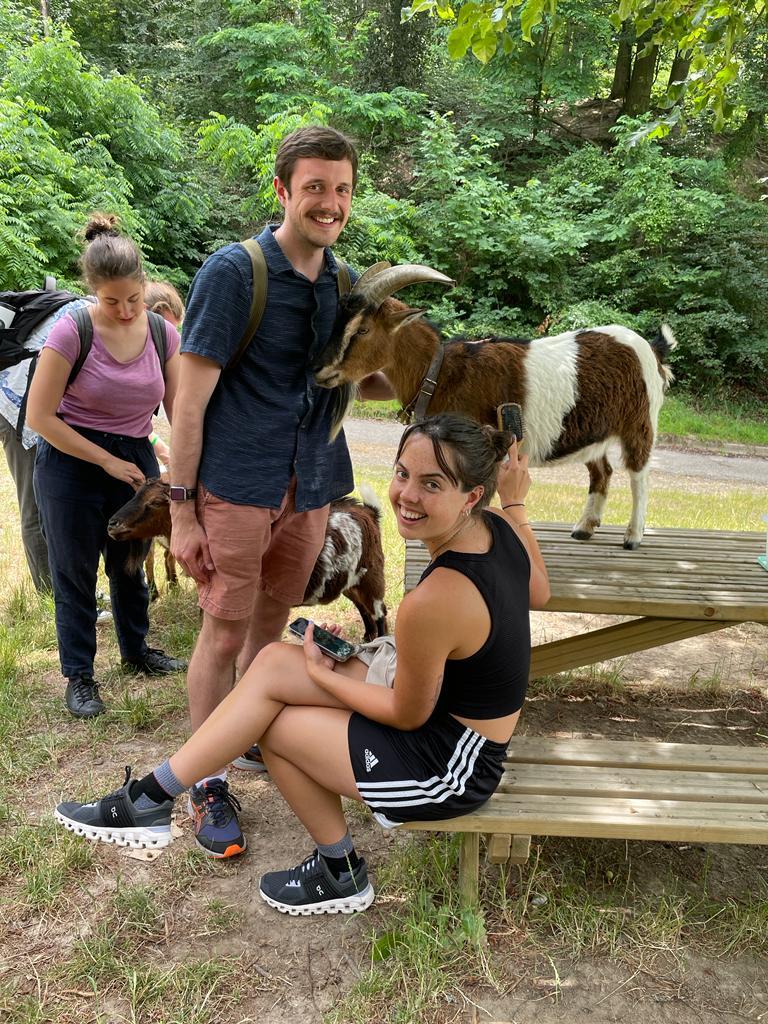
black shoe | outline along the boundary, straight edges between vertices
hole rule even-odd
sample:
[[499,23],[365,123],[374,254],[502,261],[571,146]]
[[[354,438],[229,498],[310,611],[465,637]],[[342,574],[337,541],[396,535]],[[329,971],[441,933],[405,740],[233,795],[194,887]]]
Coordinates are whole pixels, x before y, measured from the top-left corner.
[[159,804],[153,804],[148,808],[137,808],[130,794],[136,783],[130,777],[130,768],[126,768],[125,784],[118,790],[99,800],[89,803],[65,802],[58,805],[54,816],[66,828],[91,841],[98,841],[138,849],[166,847],[171,841],[171,815],[174,801],[170,799]]
[[100,697],[98,685],[91,676],[74,676],[69,679],[65,694],[65,702],[68,709],[73,716],[80,718],[89,718],[97,716],[106,711],[106,707]]
[[122,658],[122,664],[128,671],[150,675],[165,675],[185,671],[188,666],[188,662],[184,660],[175,658],[168,655],[160,649],[147,648],[142,656],[136,659]]
[[287,871],[271,872],[263,875],[260,881],[260,895],[268,904],[281,912],[294,916],[300,915],[304,916],[331,913],[349,914],[367,909],[374,900],[374,891],[368,879],[365,861],[361,858],[353,871],[343,872],[340,878],[336,879],[316,849],[303,863]]

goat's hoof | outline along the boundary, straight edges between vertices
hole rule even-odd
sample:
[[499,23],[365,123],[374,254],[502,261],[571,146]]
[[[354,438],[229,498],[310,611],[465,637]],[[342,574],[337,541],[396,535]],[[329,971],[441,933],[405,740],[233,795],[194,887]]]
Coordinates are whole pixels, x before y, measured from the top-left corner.
[[574,530],[571,534],[572,538],[581,541],[588,541],[592,538],[593,534],[592,532],[581,530]]
[[159,597],[159,593],[157,589],[149,589],[149,601],[152,602],[156,601]]
[[639,540],[633,540],[625,539],[623,543],[623,548],[626,550],[636,550],[640,547],[641,541]]

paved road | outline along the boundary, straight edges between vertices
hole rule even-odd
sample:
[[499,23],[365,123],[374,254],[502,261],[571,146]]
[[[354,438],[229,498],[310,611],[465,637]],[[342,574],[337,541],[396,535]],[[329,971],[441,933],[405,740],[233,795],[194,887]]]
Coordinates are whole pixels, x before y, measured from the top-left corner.
[[[677,485],[692,490],[705,490],[713,481],[730,484],[738,488],[768,492],[768,459],[727,456],[660,447],[654,452],[652,465],[654,480],[670,485],[676,480]],[[403,427],[396,422],[350,418],[345,423],[345,430],[355,464],[384,469],[390,468]],[[586,471],[577,463],[535,470],[536,478],[546,482],[557,480],[564,482],[586,483]]]

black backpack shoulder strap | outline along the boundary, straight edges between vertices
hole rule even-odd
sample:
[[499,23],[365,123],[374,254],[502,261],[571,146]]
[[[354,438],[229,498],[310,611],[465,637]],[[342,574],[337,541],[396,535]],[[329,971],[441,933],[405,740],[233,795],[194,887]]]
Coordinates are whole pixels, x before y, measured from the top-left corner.
[[163,377],[165,377],[165,365],[167,358],[167,343],[166,320],[159,314],[148,310],[147,313],[151,337],[158,356]]
[[249,320],[242,338],[235,352],[227,364],[227,369],[231,368],[237,364],[252,341],[263,315],[266,304],[268,275],[266,260],[262,249],[256,238],[249,238],[240,243],[247,251],[251,260],[253,285],[251,307]]
[[93,335],[93,324],[86,305],[72,311],[71,315],[77,327],[80,344],[80,351],[71,369],[67,382],[67,388],[71,386],[81,369],[92,347]]

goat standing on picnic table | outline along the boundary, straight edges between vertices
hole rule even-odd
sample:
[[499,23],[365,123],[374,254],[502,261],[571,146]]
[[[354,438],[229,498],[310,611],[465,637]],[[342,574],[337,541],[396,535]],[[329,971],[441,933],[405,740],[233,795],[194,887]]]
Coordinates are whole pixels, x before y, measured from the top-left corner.
[[656,437],[658,414],[673,375],[665,361],[677,342],[666,324],[650,343],[628,328],[616,325],[589,328],[531,340],[491,337],[480,342],[458,337],[444,340],[436,328],[422,319],[423,310],[411,308],[391,297],[392,293],[410,284],[428,282],[451,285],[455,282],[443,274],[423,265],[390,266],[385,263],[370,268],[342,300],[333,335],[314,365],[316,383],[340,392],[333,429],[337,432],[355,394],[355,385],[372,371],[383,370],[401,402],[407,422],[415,409],[417,419],[447,411],[458,412],[495,426],[497,406],[512,401],[522,407],[526,432],[524,449],[532,467],[555,462],[584,461],[589,473],[589,494],[581,517],[571,533],[576,540],[589,540],[601,522],[613,470],[607,456],[611,443],[619,443],[632,490],[632,511],[623,546],[630,550],[640,546],[645,527],[650,461]]
[[[380,529],[380,506],[373,490],[362,486],[363,502],[347,497],[331,503],[324,545],[313,569],[302,604],[313,605],[331,603],[343,593],[356,607],[363,622],[366,642],[387,633],[385,595],[384,561]],[[150,538],[163,539],[166,552],[166,569],[169,585],[176,584],[175,561],[170,552],[171,520],[168,482],[154,477],[141,486],[132,499],[119,509],[109,521],[109,532],[112,539],[135,542],[135,548],[129,556],[128,572],[136,572],[140,568],[144,550],[143,543]],[[172,563],[172,577],[169,571],[169,557]]]

